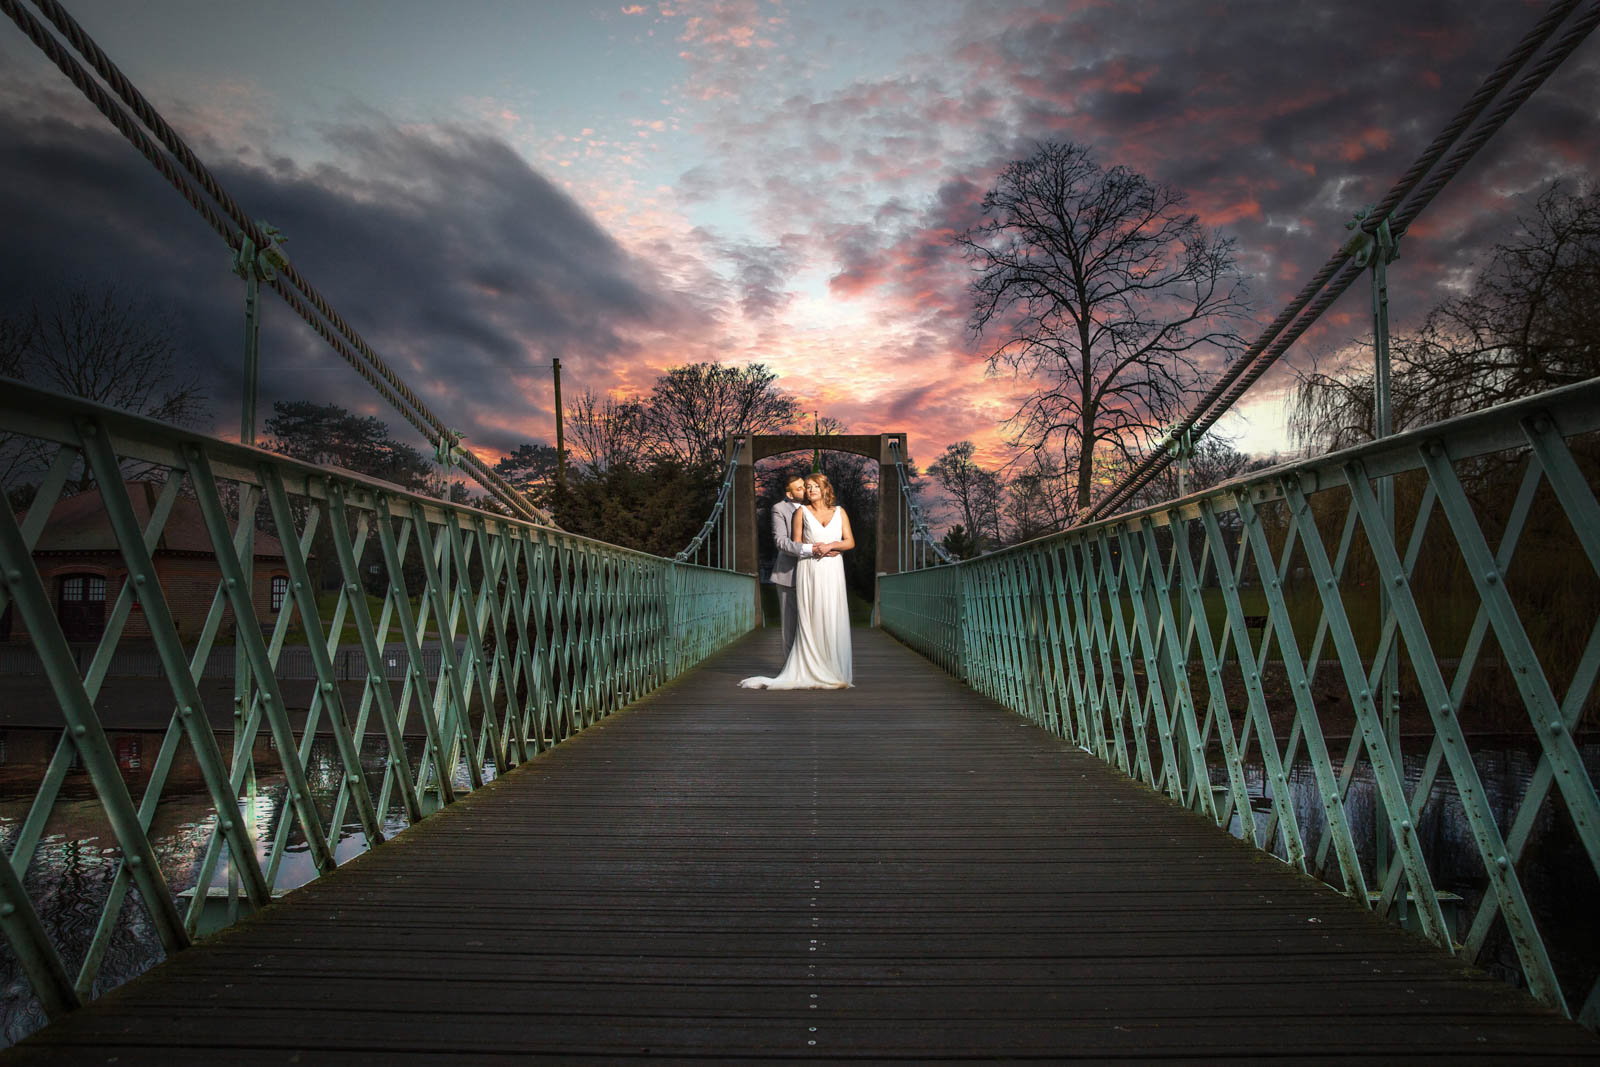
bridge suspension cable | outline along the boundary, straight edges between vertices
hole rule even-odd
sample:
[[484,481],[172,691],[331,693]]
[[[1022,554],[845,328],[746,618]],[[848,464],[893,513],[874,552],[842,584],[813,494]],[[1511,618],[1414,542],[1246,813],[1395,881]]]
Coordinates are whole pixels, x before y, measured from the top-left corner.
[[701,551],[705,553],[705,565],[721,569],[731,569],[735,553],[731,543],[732,527],[726,521],[733,495],[733,485],[739,457],[745,443],[742,437],[734,442],[712,511],[698,532],[688,545],[674,557],[677,563],[689,562],[699,564]]
[[[443,463],[457,462],[517,517],[552,526],[549,514],[531,504],[512,485],[460,442],[462,435],[449,429],[308,280],[275,250],[272,234],[244,211],[171,126],[57,0],[32,1],[121,101],[121,105],[18,0],[0,0],[0,8],[162,175],[236,254],[251,259],[261,256],[263,280],[436,449]],[[156,136],[170,156],[153,142],[139,123]]]
[[[1590,0],[1563,33],[1556,32],[1580,6],[1580,0],[1555,0],[1535,25],[1492,72],[1379,203],[1360,218],[1356,234],[1339,249],[1139,466],[1092,505],[1079,522],[1088,522],[1105,517],[1124,504],[1174,461],[1180,441],[1200,439],[1363,272],[1366,260],[1360,254],[1386,224],[1395,242],[1430,202],[1600,23],[1600,0]],[[1550,46],[1491,110],[1485,111],[1545,44]]]
[[[911,490],[911,479],[905,466],[898,438],[889,440],[889,447],[893,455],[898,478],[900,501],[912,529],[913,569],[919,569],[926,564],[927,556],[930,550],[938,564],[952,564],[959,562],[932,535],[922,514],[921,508]],[[920,557],[917,546],[921,546]]]

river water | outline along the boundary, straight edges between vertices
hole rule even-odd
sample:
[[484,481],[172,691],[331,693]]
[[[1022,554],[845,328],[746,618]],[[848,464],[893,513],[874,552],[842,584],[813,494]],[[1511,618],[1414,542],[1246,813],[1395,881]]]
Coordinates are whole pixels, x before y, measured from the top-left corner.
[[[1572,1012],[1577,1013],[1600,973],[1600,883],[1563,802],[1551,791],[1544,801],[1516,872]],[[1441,768],[1416,826],[1416,836],[1439,893],[1459,896],[1459,904],[1446,902],[1447,919],[1454,920],[1456,941],[1463,941],[1490,885],[1454,782],[1446,768]],[[1541,756],[1537,748],[1512,738],[1471,738],[1474,763],[1498,828],[1506,835],[1515,819]],[[1374,832],[1377,792],[1369,764],[1363,758],[1354,775],[1345,801],[1353,835],[1370,890],[1382,887],[1373,874],[1377,844]],[[1301,755],[1288,771],[1295,812],[1312,866],[1327,822],[1309,758]],[[1506,982],[1522,988],[1521,967],[1503,919],[1496,919],[1475,964]],[[1244,765],[1259,839],[1263,840],[1271,822],[1270,803],[1263,799],[1264,768],[1258,760]],[[1405,738],[1402,745],[1407,796],[1413,794],[1425,766],[1429,738]],[[1600,770],[1600,742],[1579,745],[1591,782]],[[1325,881],[1340,884],[1337,860],[1330,845],[1323,870]],[[1336,775],[1346,742],[1328,740]],[[1216,759],[1211,767],[1214,785],[1226,784],[1225,772]],[[1237,812],[1229,828],[1237,837],[1243,834]],[[1274,841],[1274,852],[1283,857],[1281,834]]]
[[[71,976],[76,977],[93,939],[122,854],[84,768],[76,765],[69,771],[23,882]],[[184,745],[167,779],[150,835],[160,868],[175,893],[195,885],[216,821],[197,766]],[[10,854],[60,735],[60,730],[9,729],[0,731],[0,842]],[[164,957],[159,940],[135,892],[130,892],[93,987],[96,997],[148,969]],[[46,1018],[10,945],[0,939],[0,1035],[8,1045],[43,1025]],[[258,858],[264,865],[285,810],[287,787],[275,747],[267,737],[256,741],[257,793],[252,812]],[[136,806],[143,795],[162,742],[161,733],[132,731],[107,734]],[[325,827],[331,817],[343,767],[332,738],[316,738],[307,761],[307,779]],[[298,822],[293,820],[273,886],[277,890],[294,889],[317,876]],[[340,863],[366,850],[366,836],[348,807],[335,852]],[[388,754],[386,742],[375,738],[362,747],[363,766],[375,800]],[[396,797],[382,822],[389,837],[409,825]],[[212,877],[212,886],[228,886],[229,874],[225,857]],[[405,744],[413,769],[422,754],[422,738]],[[455,775],[455,785],[465,790],[469,781],[464,758]],[[492,760],[483,767],[486,781],[494,777]],[[232,740],[225,734],[218,737],[225,751]],[[179,899],[180,915],[187,908],[188,899]]]

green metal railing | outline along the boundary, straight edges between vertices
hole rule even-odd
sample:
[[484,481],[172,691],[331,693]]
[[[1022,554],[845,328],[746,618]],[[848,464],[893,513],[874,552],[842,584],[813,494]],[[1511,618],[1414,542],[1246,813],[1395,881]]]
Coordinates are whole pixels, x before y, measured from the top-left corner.
[[[1579,988],[1562,988],[1518,867],[1537,823],[1562,820],[1600,878],[1600,798],[1574,735],[1592,704],[1600,660],[1600,511],[1594,489],[1600,458],[1600,379],[1318,458],[1256,473],[1178,500],[1129,512],[959,564],[881,578],[883,627],[983,693],[1232,832],[1474,961],[1497,922],[1504,922],[1521,979],[1535,996],[1593,1026],[1600,1020],[1596,960],[1579,961]],[[1426,854],[1418,829],[1445,804],[1459,804],[1482,872],[1482,897],[1465,929],[1452,929],[1444,913],[1451,896],[1436,880],[1438,856]],[[1537,753],[1536,769],[1500,819],[1488,800],[1474,758],[1474,735],[1487,727],[1520,737]],[[1379,711],[1385,664],[1401,660],[1403,738]],[[1352,781],[1374,791],[1373,841],[1358,840],[1349,809]],[[1380,504],[1379,486],[1392,481],[1412,518],[1394,527]],[[1294,786],[1316,798],[1297,808]]]
[[[7,828],[9,854],[0,865],[0,926],[46,1013],[58,1016],[93,995],[108,946],[146,916],[167,955],[213,924],[219,897],[228,917],[265,904],[287,883],[288,854],[307,852],[316,875],[403,828],[656,688],[756,625],[753,577],[647,555],[514,518],[439,501],[339,469],[322,468],[0,378],[0,431],[42,448],[36,496],[20,518],[8,502],[0,506],[0,612],[12,611],[12,640],[32,644],[47,679],[48,720],[64,728],[25,817]],[[109,827],[116,871],[105,897],[70,903],[99,910],[91,944],[65,948],[42,921],[38,898],[68,889],[25,885],[69,773],[86,774]],[[84,673],[62,626],[55,568],[34,550],[66,488],[89,483],[100,493],[115,562],[80,560],[73,567],[100,570],[106,582],[104,628]],[[133,774],[114,751],[99,702],[117,646],[131,640],[154,644],[170,693],[171,716],[154,761]],[[206,844],[198,863],[156,846],[152,826],[169,822],[162,793],[180,762],[202,783]],[[198,683],[215,644],[236,641],[249,670],[231,736],[215,727]],[[188,569],[210,567],[209,607],[187,618],[174,606],[172,554],[159,548],[175,514],[203,530],[207,551],[185,550]],[[297,708],[274,668],[286,648],[304,644],[317,675]],[[140,464],[139,494],[153,493],[153,507],[136,506],[123,470]],[[282,562],[263,569],[255,555],[271,538]],[[352,654],[366,663],[365,681],[345,682]],[[274,582],[282,610],[261,610]],[[411,664],[401,681],[389,680],[396,660]],[[262,807],[280,808],[262,832]],[[282,787],[273,800],[257,778]],[[141,796],[129,791],[148,769]],[[313,773],[334,785],[314,790]]]

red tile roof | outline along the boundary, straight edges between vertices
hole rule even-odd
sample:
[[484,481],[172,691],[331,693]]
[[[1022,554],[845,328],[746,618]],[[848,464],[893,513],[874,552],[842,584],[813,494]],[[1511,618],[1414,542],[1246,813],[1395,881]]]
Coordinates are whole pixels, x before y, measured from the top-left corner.
[[[117,542],[108,520],[100,491],[97,487],[60,500],[54,507],[35,548],[36,553],[93,552],[120,553]],[[215,554],[197,502],[190,497],[180,495],[174,505],[156,545],[156,551]],[[163,485],[146,480],[126,483],[134,512],[141,527],[146,526]],[[282,545],[276,537],[258,530],[255,536],[255,554],[257,558],[283,559]]]

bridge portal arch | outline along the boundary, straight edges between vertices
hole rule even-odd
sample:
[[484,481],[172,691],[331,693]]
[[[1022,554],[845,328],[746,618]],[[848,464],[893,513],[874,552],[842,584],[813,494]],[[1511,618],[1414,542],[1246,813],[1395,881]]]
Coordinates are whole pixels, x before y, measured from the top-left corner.
[[[727,439],[725,456],[738,456],[734,479],[733,520],[734,566],[740,573],[759,574],[759,540],[762,532],[758,525],[755,465],[762,460],[787,453],[822,449],[862,456],[878,462],[879,505],[876,527],[876,575],[899,573],[911,557],[911,524],[903,504],[896,450],[901,458],[907,454],[905,433],[863,434],[860,435],[758,434],[732,436]],[[878,588],[874,582],[873,625],[878,625]]]

